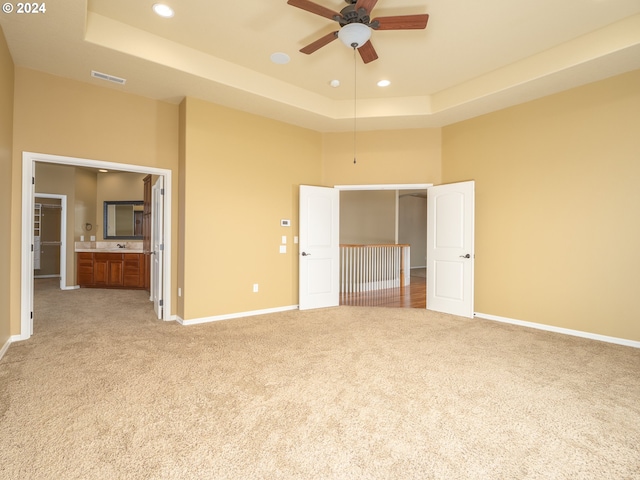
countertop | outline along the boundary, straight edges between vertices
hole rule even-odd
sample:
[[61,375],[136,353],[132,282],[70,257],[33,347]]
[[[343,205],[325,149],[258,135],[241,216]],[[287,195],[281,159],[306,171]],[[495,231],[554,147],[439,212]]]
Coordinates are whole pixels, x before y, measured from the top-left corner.
[[[142,247],[143,247],[142,242],[136,241],[122,241],[118,242],[114,241],[113,242],[107,241],[95,241],[91,242],[75,242],[74,252],[105,253],[144,253]],[[124,248],[117,247],[124,244]]]

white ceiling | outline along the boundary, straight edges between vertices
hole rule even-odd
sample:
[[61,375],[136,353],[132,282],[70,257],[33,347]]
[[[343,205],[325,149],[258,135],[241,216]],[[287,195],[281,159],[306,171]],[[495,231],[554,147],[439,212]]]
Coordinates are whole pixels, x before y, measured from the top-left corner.
[[[46,3],[46,12],[35,14],[0,13],[0,22],[16,65],[170,102],[190,96],[324,132],[353,130],[355,110],[358,129],[419,128],[441,126],[607,77],[640,68],[640,0],[379,0],[371,17],[428,13],[430,17],[426,30],[374,31],[371,39],[380,59],[365,65],[354,51],[336,40],[309,56],[297,50],[339,27],[337,23],[286,4],[286,0],[164,0],[176,10],[173,19],[161,19],[150,10],[154,0],[59,0]],[[124,87],[90,77],[91,69],[127,79]],[[276,52],[287,53],[292,59],[286,66],[272,63],[269,56]],[[320,5],[338,11],[346,5],[343,0],[313,0]],[[392,81],[385,89],[375,85],[381,78]],[[335,78],[342,83],[337,89],[328,84]]]

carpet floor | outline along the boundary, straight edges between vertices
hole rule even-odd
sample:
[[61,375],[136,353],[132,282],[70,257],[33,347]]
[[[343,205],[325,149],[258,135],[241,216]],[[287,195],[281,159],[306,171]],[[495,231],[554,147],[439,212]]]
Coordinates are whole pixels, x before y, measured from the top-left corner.
[[55,288],[36,288],[33,338],[12,345],[0,363],[0,479],[617,479],[640,479],[640,350],[476,319],[467,319],[416,309],[349,307],[285,312],[186,327],[155,319],[147,292],[88,289],[61,291]]

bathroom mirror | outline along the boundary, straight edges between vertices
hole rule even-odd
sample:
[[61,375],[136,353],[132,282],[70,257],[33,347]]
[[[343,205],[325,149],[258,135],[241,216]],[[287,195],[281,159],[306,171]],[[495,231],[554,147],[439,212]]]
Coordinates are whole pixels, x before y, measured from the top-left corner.
[[104,201],[104,239],[116,239],[143,240],[143,235],[142,227],[143,223],[143,201]]

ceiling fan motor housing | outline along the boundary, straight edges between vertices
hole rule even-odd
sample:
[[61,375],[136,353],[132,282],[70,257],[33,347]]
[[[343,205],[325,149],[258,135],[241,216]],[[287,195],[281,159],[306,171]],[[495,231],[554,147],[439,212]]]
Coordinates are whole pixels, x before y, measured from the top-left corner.
[[370,26],[370,18],[369,13],[363,8],[356,10],[355,6],[355,2],[350,2],[350,0],[344,0],[351,4],[344,8],[340,12],[341,16],[336,16],[334,19],[342,26],[354,23],[361,23]]

